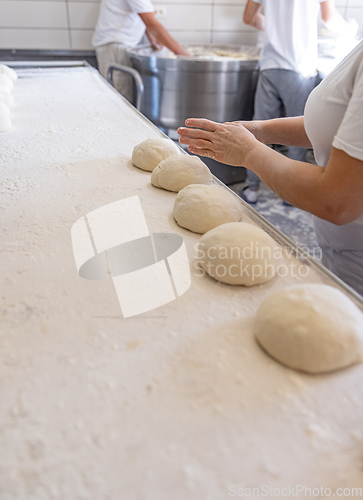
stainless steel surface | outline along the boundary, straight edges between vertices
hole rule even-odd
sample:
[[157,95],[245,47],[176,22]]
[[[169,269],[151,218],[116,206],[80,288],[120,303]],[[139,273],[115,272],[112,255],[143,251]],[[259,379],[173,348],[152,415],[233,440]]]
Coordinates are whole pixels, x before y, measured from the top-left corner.
[[[127,51],[133,68],[139,72],[144,84],[145,90],[141,105],[141,112],[159,127],[167,129],[176,129],[189,117],[204,117],[221,122],[252,118],[253,108],[253,99],[257,78],[257,68],[258,60],[237,60],[233,59],[219,60],[206,60],[182,58],[164,58],[153,55],[145,55],[145,49],[135,49]],[[221,49],[231,48],[217,46]]]
[[80,61],[84,60],[97,69],[97,64],[96,55],[94,50],[55,50],[33,49],[0,49],[0,60],[8,65],[12,65],[17,62],[27,61],[25,62],[34,61],[50,62],[59,61],[64,62],[66,65],[68,61]]
[[12,61],[0,60],[0,64],[4,64],[8,66],[17,70],[27,68],[38,68],[42,69],[55,68],[61,68],[86,67],[93,68],[87,61],[83,60],[71,60],[67,61],[63,60],[51,60],[53,61],[45,60],[14,60]]

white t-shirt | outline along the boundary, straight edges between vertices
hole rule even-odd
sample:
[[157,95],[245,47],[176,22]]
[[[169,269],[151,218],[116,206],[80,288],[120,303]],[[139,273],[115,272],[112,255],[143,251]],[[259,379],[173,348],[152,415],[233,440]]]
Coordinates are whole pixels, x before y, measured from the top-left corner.
[[320,3],[326,0],[252,0],[263,6],[265,18],[265,29],[263,33],[263,40],[264,44],[260,60],[260,69],[285,69],[299,72],[305,77],[311,77],[316,75],[318,52],[317,46],[318,42],[317,37],[318,28],[317,23]]
[[[363,41],[312,91],[307,101],[304,114],[304,123],[307,134],[313,146],[316,160],[318,164],[325,167],[328,161],[332,146],[345,152],[350,156],[363,161]],[[340,277],[363,294],[363,215],[354,222],[341,226],[313,217],[319,245],[323,248],[325,264]]]
[[141,40],[145,32],[146,27],[138,14],[141,13],[154,12],[154,8],[150,0],[102,0],[98,19],[92,41],[93,46],[96,47],[110,43],[115,42],[119,43],[126,47],[135,47]]

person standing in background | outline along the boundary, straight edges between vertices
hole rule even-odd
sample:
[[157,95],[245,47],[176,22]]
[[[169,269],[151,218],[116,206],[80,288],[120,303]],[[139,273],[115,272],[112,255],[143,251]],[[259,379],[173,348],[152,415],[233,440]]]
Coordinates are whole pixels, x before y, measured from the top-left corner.
[[[95,48],[99,71],[106,79],[108,67],[114,63],[123,65],[131,66],[126,50],[128,48],[135,48],[141,41],[146,33],[153,47],[159,49],[165,46],[176,54],[187,56],[189,55],[157,20],[154,14],[154,8],[150,0],[102,0],[98,19],[92,41]],[[129,75],[117,72],[114,79],[115,88],[131,102],[133,97],[133,84],[132,79]]]
[[[317,84],[317,64],[318,56],[317,21],[320,7],[321,19],[327,28],[332,27],[335,32],[339,31],[343,32],[349,30],[349,25],[338,12],[335,7],[334,0],[248,0],[244,11],[243,22],[263,32],[263,46],[261,54],[259,67],[260,71],[255,95],[253,120],[264,120],[283,117],[303,116],[305,104],[310,93]],[[260,180],[256,174],[247,170],[247,185],[242,194],[243,198],[250,203],[256,203],[260,184]],[[306,149],[299,147],[289,147],[288,155],[291,160],[305,161]]]

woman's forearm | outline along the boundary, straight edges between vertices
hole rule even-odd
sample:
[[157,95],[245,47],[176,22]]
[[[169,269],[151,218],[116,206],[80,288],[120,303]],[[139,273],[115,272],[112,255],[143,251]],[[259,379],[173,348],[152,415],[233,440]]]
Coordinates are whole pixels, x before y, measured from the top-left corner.
[[[220,162],[235,166],[243,166],[253,171],[274,191],[282,198],[294,205],[319,217],[336,224],[345,224],[357,219],[363,212],[363,161],[350,157],[345,152],[332,148],[328,163],[325,168],[315,165],[289,159],[265,145],[258,136],[258,130],[250,130],[241,122],[236,122],[220,124],[204,119],[187,119],[186,123],[187,127],[181,127],[177,130],[180,135],[180,142],[189,146],[189,151],[196,154],[212,158]],[[277,137],[282,138],[285,132],[285,124],[289,119],[285,119],[276,135],[272,134],[265,130],[265,141],[269,142]],[[291,125],[296,125],[298,130],[299,119]],[[258,122],[245,122],[254,126]]]
[[189,56],[190,54],[173,38],[165,28],[155,17],[154,12],[147,12],[145,13],[140,13],[139,15],[146,27],[149,33],[159,42],[170,50],[176,54],[180,55]]
[[[273,150],[263,143],[279,143],[298,144],[302,142],[307,146],[307,138],[304,130],[302,117],[263,121],[235,122],[221,124],[205,119],[190,119],[186,120],[187,127],[181,127],[177,130],[180,135],[180,142],[189,146],[190,152],[215,159],[220,162],[235,166],[243,166],[253,171],[274,191],[282,198],[300,208],[309,211],[318,216],[322,216],[321,208],[322,193],[318,194],[324,172],[322,167],[292,160]],[[294,141],[288,141],[290,136],[294,137]],[[277,132],[273,132],[276,125]],[[314,190],[314,196],[311,195]]]
[[244,166],[257,174],[260,178],[266,184],[283,199],[297,207],[312,213],[316,216],[326,218],[327,215],[321,191],[321,183],[324,173],[324,168],[317,165],[312,165],[302,162],[292,160],[284,156],[261,143],[256,143],[253,147],[245,150],[244,162]]
[[254,134],[257,139],[265,144],[279,144],[309,148],[313,147],[306,133],[304,125],[304,119],[302,115],[298,117],[286,118],[280,118],[262,121],[242,122],[243,125]]
[[[363,200],[362,161],[350,157],[344,152],[333,148],[326,168],[313,164],[292,160],[256,141],[252,148],[246,148],[243,163],[245,167],[254,171],[272,190],[289,203],[318,217],[338,225],[346,224],[355,220],[363,214]],[[342,182],[344,176],[349,178]]]

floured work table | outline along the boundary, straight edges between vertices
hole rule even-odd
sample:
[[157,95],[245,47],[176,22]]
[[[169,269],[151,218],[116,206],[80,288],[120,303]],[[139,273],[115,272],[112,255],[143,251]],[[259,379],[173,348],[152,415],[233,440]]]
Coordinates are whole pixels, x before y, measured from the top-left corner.
[[[363,364],[330,374],[315,376],[299,373],[279,365],[262,351],[252,336],[253,318],[262,300],[274,291],[299,283],[325,283],[342,288],[362,309],[360,298],[307,256],[294,257],[297,248],[242,201],[245,221],[260,225],[292,253],[285,258],[305,275],[277,277],[265,284],[249,288],[224,285],[200,274],[196,266],[196,244],[201,236],[180,228],[171,215],[176,194],[152,187],[149,173],[133,167],[130,160],[133,146],[147,138],[163,134],[127,103],[91,68],[83,64],[60,67],[19,64],[12,111],[13,130],[0,135],[1,296],[0,365],[0,499],[5,500],[130,500],[220,500],[255,487],[254,498],[283,497],[263,492],[292,485],[331,489],[363,487]],[[184,239],[191,267],[192,283],[188,291],[169,304],[144,314],[124,319],[111,281],[83,280],[76,271],[70,232],[75,221],[96,208],[138,194],[150,232],[179,233]]]

